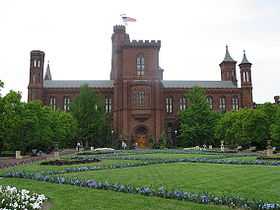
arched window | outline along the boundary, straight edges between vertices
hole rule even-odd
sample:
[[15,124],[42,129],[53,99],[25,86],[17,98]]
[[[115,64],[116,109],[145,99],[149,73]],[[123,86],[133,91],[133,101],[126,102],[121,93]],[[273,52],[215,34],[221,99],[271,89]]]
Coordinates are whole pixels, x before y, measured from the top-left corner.
[[239,109],[239,101],[238,96],[233,96],[232,99],[232,110],[236,111],[237,110]]
[[220,101],[219,106],[221,112],[225,112],[226,110],[226,98],[224,97],[220,97]]
[[109,113],[112,111],[112,101],[111,97],[105,97],[105,110],[108,114]]
[[172,97],[168,97],[164,100],[167,100],[165,101],[166,105],[166,112],[168,113],[172,113],[173,111],[173,98]]
[[136,61],[136,68],[137,76],[143,76],[144,74],[144,69],[145,65],[144,56],[141,54],[137,56]]
[[181,111],[185,110],[187,106],[186,102],[186,98],[185,97],[181,97],[179,100],[179,110]]
[[207,96],[207,101],[211,110],[213,110],[213,97],[211,96]]
[[53,96],[51,96],[49,100],[49,104],[52,110],[56,110],[56,98]]
[[66,96],[64,98],[64,111],[69,111],[70,109],[70,97]]
[[136,105],[139,106],[144,106],[144,104],[145,92],[144,91],[140,91],[136,93]]
[[33,67],[36,67],[37,63],[36,59],[34,59],[33,63]]

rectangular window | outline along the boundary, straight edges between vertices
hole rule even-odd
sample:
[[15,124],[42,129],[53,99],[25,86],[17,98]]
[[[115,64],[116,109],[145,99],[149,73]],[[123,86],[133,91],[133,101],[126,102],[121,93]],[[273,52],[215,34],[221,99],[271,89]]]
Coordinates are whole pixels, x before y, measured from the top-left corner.
[[186,98],[185,97],[181,97],[179,100],[179,107],[180,111],[182,111],[186,109]]
[[221,97],[220,100],[220,102],[219,107],[221,112],[225,112],[226,110],[226,98],[225,97]]
[[144,91],[140,91],[136,93],[136,105],[139,106],[144,106],[145,92]]
[[55,111],[56,109],[56,98],[52,96],[51,96],[49,100],[49,104],[51,108],[51,109]]
[[105,97],[105,110],[108,114],[109,113],[112,111],[112,99],[109,97]]
[[69,111],[70,109],[70,97],[66,96],[64,98],[64,111]]
[[172,113],[173,111],[173,101],[172,97],[167,97],[166,100],[166,112],[168,113]]
[[207,101],[211,110],[213,110],[213,98],[210,96],[208,96],[207,99]]
[[239,101],[237,96],[233,96],[235,97],[232,97],[232,110],[237,111],[239,108]]
[[144,70],[145,64],[144,57],[143,55],[139,55],[136,59],[136,68],[137,76],[143,76],[144,74]]

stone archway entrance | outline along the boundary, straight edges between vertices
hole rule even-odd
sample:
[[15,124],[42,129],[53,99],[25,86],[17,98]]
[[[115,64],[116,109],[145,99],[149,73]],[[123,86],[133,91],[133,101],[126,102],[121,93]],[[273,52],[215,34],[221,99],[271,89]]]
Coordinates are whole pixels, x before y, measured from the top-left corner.
[[140,148],[144,148],[148,147],[148,134],[147,136],[148,132],[147,129],[143,126],[139,126],[141,127],[136,128],[135,133],[135,138],[134,142],[138,144],[136,145]]

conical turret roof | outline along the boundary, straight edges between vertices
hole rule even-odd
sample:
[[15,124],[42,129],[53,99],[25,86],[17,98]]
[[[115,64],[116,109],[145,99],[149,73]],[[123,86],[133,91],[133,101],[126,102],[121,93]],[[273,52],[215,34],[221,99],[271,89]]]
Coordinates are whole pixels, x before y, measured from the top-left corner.
[[52,78],[50,70],[49,61],[48,62],[45,75],[44,80],[52,80]]
[[248,60],[246,56],[245,49],[243,52],[243,58],[240,64],[251,64]]
[[226,51],[225,56],[223,62],[236,62],[230,55],[230,54],[228,50],[228,45],[226,45]]

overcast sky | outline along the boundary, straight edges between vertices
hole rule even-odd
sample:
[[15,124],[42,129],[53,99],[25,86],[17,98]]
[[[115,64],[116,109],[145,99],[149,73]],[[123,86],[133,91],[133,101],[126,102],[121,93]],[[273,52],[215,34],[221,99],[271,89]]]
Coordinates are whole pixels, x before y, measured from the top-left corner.
[[[273,95],[280,95],[280,0],[189,0],[155,1],[147,0],[135,1],[129,0],[125,1],[119,0],[115,1],[71,0],[0,0],[0,80],[5,82],[4,95],[11,89],[21,91],[23,95],[23,100],[27,100],[27,89],[29,73],[29,57],[30,51],[36,49],[45,51],[46,55],[45,61],[49,60],[53,79],[75,79],[88,80],[109,79],[111,64],[111,36],[114,24],[120,24],[120,14],[125,13],[129,16],[136,18],[137,22],[128,24],[127,31],[132,39],[140,39],[161,40],[160,65],[164,70],[164,80],[220,80],[220,73],[219,64],[225,55],[225,45],[228,44],[231,56],[240,63],[245,48],[248,60],[252,62],[253,92],[254,102],[261,103],[273,100]],[[240,86],[239,66],[237,72]]]

